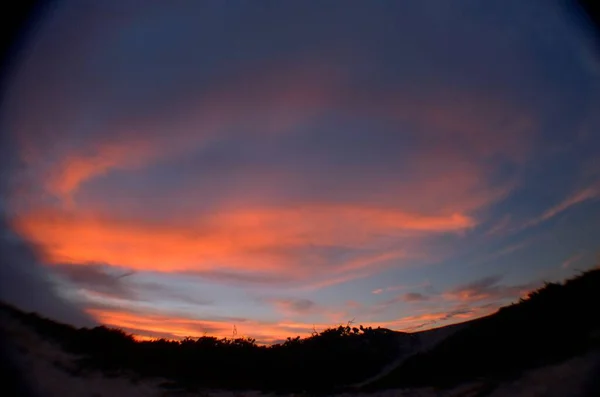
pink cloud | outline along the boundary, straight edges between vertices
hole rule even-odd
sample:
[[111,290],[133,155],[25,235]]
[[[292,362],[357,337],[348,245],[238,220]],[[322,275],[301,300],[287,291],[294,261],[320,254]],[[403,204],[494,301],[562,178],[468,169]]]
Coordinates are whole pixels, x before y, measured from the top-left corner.
[[[20,125],[18,118],[13,129],[17,132],[22,157],[30,167],[43,164],[51,168],[38,170],[44,178],[43,183],[48,192],[70,203],[81,184],[115,169],[140,168],[166,157],[178,156],[224,137],[239,134],[238,130],[256,130],[264,138],[274,134],[279,134],[323,112],[332,103],[334,90],[340,83],[339,69],[333,75],[327,63],[318,61],[300,66],[273,65],[274,69],[252,74],[232,76],[228,84],[221,84],[213,89],[188,98],[172,111],[170,122],[159,119],[163,113],[151,114],[145,119],[120,120],[117,125],[102,125],[103,130],[83,141],[75,125],[63,125],[51,139],[67,143],[52,148],[40,135],[35,118]],[[246,90],[240,91],[239,86],[244,86]],[[69,109],[59,109],[65,113]]]

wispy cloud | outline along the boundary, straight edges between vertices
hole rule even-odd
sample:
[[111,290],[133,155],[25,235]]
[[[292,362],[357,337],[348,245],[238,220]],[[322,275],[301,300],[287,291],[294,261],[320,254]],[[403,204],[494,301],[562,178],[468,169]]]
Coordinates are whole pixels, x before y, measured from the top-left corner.
[[391,292],[409,289],[416,289],[420,288],[431,289],[432,286],[430,281],[426,281],[419,284],[405,284],[395,285],[383,288],[379,288],[372,291],[372,293],[377,295],[381,294],[385,292]]
[[576,205],[600,197],[600,191],[597,187],[593,186],[576,192],[569,196],[558,204],[550,208],[537,217],[527,222],[523,227],[531,227],[550,219]]
[[499,220],[488,229],[485,233],[486,236],[495,236],[504,232],[508,230],[512,218],[510,214],[506,214]]
[[500,283],[503,277],[499,275],[493,275],[458,286],[443,294],[444,299],[454,301],[468,302],[499,301],[510,299],[517,299],[524,295],[539,285],[539,283],[531,283],[522,285],[508,286]]
[[574,255],[573,255],[566,259],[561,263],[561,268],[566,269],[570,268],[576,263],[583,257],[584,253],[578,253]]
[[419,314],[407,316],[394,320],[386,322],[374,322],[369,324],[373,326],[379,326],[408,332],[412,332],[465,321],[490,314],[497,310],[499,306],[489,305],[478,305],[470,306],[463,304],[459,304],[445,310],[434,310]]
[[512,254],[529,246],[536,239],[534,238],[524,239],[524,240],[513,243],[508,244],[503,247],[485,254],[483,256],[475,258],[472,262],[479,265],[493,261],[498,259]]

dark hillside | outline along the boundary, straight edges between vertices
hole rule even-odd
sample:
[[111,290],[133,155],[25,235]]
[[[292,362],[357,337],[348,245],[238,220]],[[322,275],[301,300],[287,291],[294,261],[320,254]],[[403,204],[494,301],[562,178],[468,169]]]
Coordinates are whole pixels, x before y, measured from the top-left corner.
[[525,369],[561,361],[599,345],[597,336],[600,326],[600,270],[591,270],[562,284],[549,283],[516,304],[502,308],[496,314],[471,322],[468,326],[454,334],[427,353],[415,355],[387,376],[370,385],[370,389],[431,385],[440,386],[450,386],[481,377],[490,378],[512,376]]

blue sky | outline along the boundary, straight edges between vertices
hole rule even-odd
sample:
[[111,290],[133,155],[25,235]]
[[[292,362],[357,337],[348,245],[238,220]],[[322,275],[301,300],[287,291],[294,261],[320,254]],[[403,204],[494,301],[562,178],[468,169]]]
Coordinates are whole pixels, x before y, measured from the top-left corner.
[[239,332],[267,342],[348,321],[406,330],[424,329],[488,314],[548,280],[558,280],[595,265],[600,221],[600,133],[600,63],[590,35],[572,12],[559,1],[466,1],[345,2],[160,2],[60,1],[41,23],[14,69],[4,109],[4,129],[13,139],[20,166],[12,171],[13,182],[6,208],[13,230],[35,248],[44,265],[44,276],[65,299],[76,304],[97,320],[143,336],[230,335],[234,324]]

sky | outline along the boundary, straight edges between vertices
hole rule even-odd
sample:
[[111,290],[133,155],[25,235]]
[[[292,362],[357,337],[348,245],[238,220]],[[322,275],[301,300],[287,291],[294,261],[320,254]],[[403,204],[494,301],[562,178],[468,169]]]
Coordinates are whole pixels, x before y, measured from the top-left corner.
[[101,1],[59,1],[42,18],[13,65],[4,95],[0,128],[5,139],[2,181],[2,299],[78,325],[96,323],[119,327],[142,338],[200,336],[250,336],[265,344],[350,322],[407,331],[427,329],[487,315],[549,281],[561,280],[596,265],[600,246],[600,60],[595,42],[581,20],[559,0],[448,1]]

